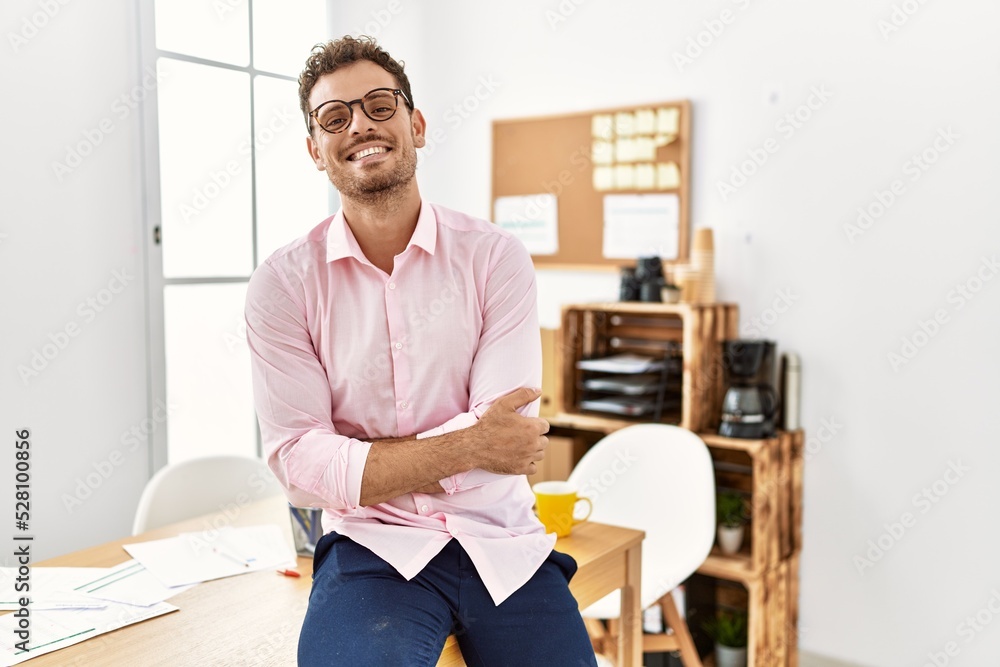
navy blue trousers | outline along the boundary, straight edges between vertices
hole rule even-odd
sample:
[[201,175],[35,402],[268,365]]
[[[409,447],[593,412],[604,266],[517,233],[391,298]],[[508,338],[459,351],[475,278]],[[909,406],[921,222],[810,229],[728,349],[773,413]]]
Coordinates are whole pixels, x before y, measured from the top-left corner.
[[319,540],[315,551],[313,584],[298,646],[299,667],[434,667],[448,634],[455,633],[468,667],[596,667],[596,660],[576,603],[567,586],[577,567],[571,556],[553,551],[533,577],[499,606],[495,605],[465,550],[454,539],[415,577],[407,582],[394,568],[366,548],[332,531]]

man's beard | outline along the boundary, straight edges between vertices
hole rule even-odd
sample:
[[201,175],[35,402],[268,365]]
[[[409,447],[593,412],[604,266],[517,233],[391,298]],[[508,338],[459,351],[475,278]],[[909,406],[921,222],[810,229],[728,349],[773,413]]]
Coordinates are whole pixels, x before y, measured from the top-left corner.
[[343,197],[368,205],[384,205],[390,203],[398,193],[402,193],[415,176],[417,162],[415,149],[409,146],[405,147],[395,146],[391,152],[396,154],[397,159],[394,166],[388,171],[382,171],[358,175],[328,168],[327,173],[332,183]]

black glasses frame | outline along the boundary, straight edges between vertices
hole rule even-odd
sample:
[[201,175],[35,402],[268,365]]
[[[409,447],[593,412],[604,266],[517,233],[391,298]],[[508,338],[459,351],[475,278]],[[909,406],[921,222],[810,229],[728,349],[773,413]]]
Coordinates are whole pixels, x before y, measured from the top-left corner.
[[[408,109],[412,110],[412,105],[406,95],[401,89],[381,88],[371,89],[364,97],[350,101],[338,100],[329,100],[324,102],[308,113],[309,117],[317,122],[315,124],[328,133],[333,134],[337,134],[342,132],[353,123],[353,105],[359,104],[364,114],[373,121],[378,122],[384,122],[389,120],[393,117],[398,109],[398,98],[396,101],[396,107],[391,115],[386,118],[380,120],[372,117],[365,107],[364,100],[374,93],[381,91],[391,92],[394,96],[402,96],[404,102]],[[333,103],[340,103],[346,105],[349,111],[349,119],[347,124],[340,130],[329,130],[318,121],[318,114],[323,107]]]

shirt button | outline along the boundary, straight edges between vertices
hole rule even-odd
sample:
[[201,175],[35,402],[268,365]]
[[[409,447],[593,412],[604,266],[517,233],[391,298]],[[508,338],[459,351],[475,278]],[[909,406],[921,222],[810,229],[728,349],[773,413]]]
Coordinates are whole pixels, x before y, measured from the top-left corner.
[[396,286],[394,282],[390,282],[389,284],[388,282],[388,287],[390,290],[394,290]]
[[396,342],[394,346],[397,350],[402,348],[403,346],[404,345],[400,342]]
[[401,404],[401,408],[405,408],[404,409],[408,407],[408,402],[404,401]]
[[428,505],[425,504],[421,506],[420,511],[424,513],[428,512]]

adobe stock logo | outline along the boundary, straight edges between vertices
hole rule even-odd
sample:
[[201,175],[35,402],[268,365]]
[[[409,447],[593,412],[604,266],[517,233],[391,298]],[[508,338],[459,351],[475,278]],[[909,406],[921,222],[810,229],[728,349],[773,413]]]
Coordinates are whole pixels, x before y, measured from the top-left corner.
[[51,161],[52,172],[60,183],[80,166],[102,144],[106,137],[114,132],[119,124],[127,120],[139,107],[151,92],[167,78],[165,73],[156,71],[151,65],[145,69],[140,83],[123,93],[111,103],[109,110],[111,115],[105,116],[92,127],[84,129],[80,140],[66,145],[63,161]]
[[555,10],[550,9],[546,10],[545,15],[550,27],[553,32],[557,30],[561,23],[565,22],[576,12],[577,8],[585,2],[585,0],[561,0]]
[[[702,22],[704,29],[689,37],[687,41],[683,52],[673,51],[672,56],[679,73],[683,73],[684,69],[691,65],[709,49],[726,30],[728,26],[734,23],[738,15],[729,9],[723,9],[716,18],[707,19]],[[746,10],[749,6],[751,0],[733,0],[733,4],[737,5],[740,10]]]
[[19,32],[8,32],[7,37],[13,51],[15,54],[30,41],[37,36],[61,10],[71,0],[41,0],[38,4],[40,11],[36,11],[30,16],[23,16]]
[[72,339],[81,334],[83,325],[93,322],[135,278],[124,269],[112,271],[112,276],[107,285],[78,304],[75,312],[82,319],[82,324],[75,319],[69,321],[60,329],[47,335],[48,340],[39,347],[32,350],[28,364],[19,364],[16,370],[25,387],[31,379],[39,376],[69,345]]
[[[917,524],[919,517],[908,511],[903,511],[897,521],[883,524],[884,531],[874,539],[868,539],[865,554],[856,554],[853,558],[853,564],[860,575],[864,575],[866,569],[872,568],[879,561]],[[948,494],[952,487],[958,483],[973,468],[958,461],[948,460],[948,467],[939,478],[913,495],[911,499],[912,506],[920,511],[921,515],[926,514]]]
[[580,494],[594,500],[605,492],[619,480],[634,464],[639,462],[638,458],[631,454],[629,449],[618,452],[611,464],[596,477],[592,477],[581,485]]
[[888,41],[891,34],[898,31],[909,22],[910,18],[914,16],[928,0],[905,0],[899,4],[893,4],[891,13],[888,20],[881,19],[877,22],[877,26],[884,40]]
[[989,257],[983,256],[974,274],[956,284],[946,295],[946,302],[953,305],[952,312],[945,308],[937,308],[929,318],[918,320],[917,327],[908,335],[901,336],[900,348],[887,353],[887,361],[894,372],[898,372],[900,368],[910,363],[943,329],[951,320],[951,314],[963,309],[1000,271],[1000,262],[995,255]]
[[[853,244],[879,221],[907,192],[908,185],[902,178],[896,178],[883,190],[876,188],[873,192],[873,198],[865,205],[857,208],[857,216],[855,223],[845,223],[842,228],[848,240]],[[909,183],[916,183],[939,160],[942,155],[950,150],[961,136],[955,133],[950,125],[946,128],[938,128],[935,138],[919,152],[913,154],[903,164],[901,168],[902,174],[908,177]]]
[[[782,147],[781,141],[773,136],[764,140],[759,147],[752,147],[746,151],[747,158],[732,166],[728,180],[716,180],[716,188],[723,203],[748,183],[751,178],[763,168],[773,154],[777,153]],[[813,118],[814,114],[824,107],[834,95],[823,83],[818,86],[811,86],[809,96],[800,104],[777,120],[773,128],[786,140],[791,139]]]
[[747,338],[757,338],[761,336],[772,326],[777,322],[781,315],[787,313],[790,309],[800,298],[792,292],[790,286],[777,291],[770,307],[764,309],[758,316],[750,317],[748,322],[741,327],[741,334]]
[[355,26],[353,34],[358,35],[366,35],[375,38],[391,23],[393,19],[404,10],[399,0],[390,0],[384,8],[370,11],[371,20],[365,23],[363,27]]
[[147,445],[150,435],[167,422],[168,417],[175,414],[177,406],[171,403],[165,404],[158,400],[150,417],[145,418],[121,433],[119,440],[121,447],[111,450],[106,457],[91,463],[91,469],[84,475],[78,476],[72,493],[63,493],[61,499],[67,512],[71,514],[80,507],[101,488],[128,459],[130,455]]

